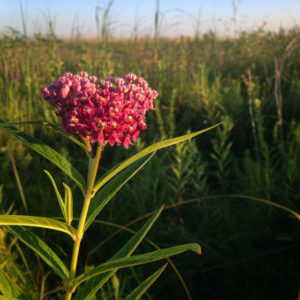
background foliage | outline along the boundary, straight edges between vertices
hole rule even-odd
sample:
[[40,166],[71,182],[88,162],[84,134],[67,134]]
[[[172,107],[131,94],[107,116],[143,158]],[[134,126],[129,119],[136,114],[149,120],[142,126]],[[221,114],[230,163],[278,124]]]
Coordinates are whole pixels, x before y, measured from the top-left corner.
[[[148,237],[159,246],[164,248],[178,243],[197,242],[202,246],[203,256],[182,255],[173,259],[194,299],[297,299],[299,288],[299,224],[293,215],[251,199],[247,196],[262,198],[288,207],[299,212],[300,152],[300,29],[265,34],[262,30],[251,33],[241,33],[237,39],[218,39],[212,32],[193,39],[184,37],[174,40],[160,38],[144,39],[136,37],[126,40],[111,40],[107,37],[97,41],[88,41],[77,38],[70,40],[59,40],[53,32],[50,21],[48,35],[29,38],[17,31],[2,35],[0,42],[0,118],[13,122],[41,120],[61,126],[53,111],[42,98],[40,90],[66,71],[76,73],[83,70],[103,78],[132,72],[144,77],[160,93],[155,112],[148,113],[149,128],[129,151],[116,147],[104,150],[100,172],[155,141],[195,131],[223,121],[223,125],[195,139],[158,153],[136,178],[129,182],[106,209],[103,219],[123,225],[163,205],[172,205],[162,216]],[[48,178],[42,171],[46,169],[75,189],[74,185],[43,159],[11,139],[1,130],[0,135],[0,159],[1,207],[3,212],[10,210],[21,214],[28,210],[32,215],[56,216],[59,209]],[[59,285],[41,262],[2,229],[0,235],[0,265],[18,281],[28,286],[32,297],[42,293],[36,286],[42,284],[44,295],[52,291],[59,295]],[[92,225],[81,250],[85,261],[78,262],[83,269],[107,258],[131,233],[123,232],[110,239],[104,239],[117,229],[105,224]],[[29,125],[21,128],[49,143],[84,172],[84,154],[53,130]],[[113,299],[111,294],[125,295],[152,272],[141,267],[120,272],[102,292],[102,299]],[[169,267],[144,299],[183,299],[187,294],[172,268]],[[69,261],[65,249],[70,246],[66,240],[58,241],[55,233],[44,231],[44,235],[51,246],[58,248],[63,259]],[[81,195],[78,188],[74,195],[74,217],[78,217],[80,204],[76,202],[76,194]],[[143,242],[144,249],[153,250],[153,245]]]

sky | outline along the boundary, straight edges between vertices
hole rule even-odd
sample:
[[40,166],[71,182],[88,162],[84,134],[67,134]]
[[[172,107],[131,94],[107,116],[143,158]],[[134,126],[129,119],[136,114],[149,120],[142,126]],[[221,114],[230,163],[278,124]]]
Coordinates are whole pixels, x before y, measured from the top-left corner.
[[[175,37],[182,35],[194,35],[197,27],[200,34],[211,30],[220,35],[233,35],[240,31],[252,31],[261,28],[265,30],[277,30],[281,27],[289,28],[300,24],[300,0],[159,0],[160,33],[162,36]],[[21,2],[24,11],[26,27],[29,34],[40,32],[47,33],[47,25],[51,19],[54,23],[55,33],[60,37],[70,37],[79,32],[82,36],[95,37],[97,33],[95,17],[96,7],[98,7],[98,15],[101,22],[104,8],[108,5],[109,0],[0,0],[0,32],[7,32],[9,27],[22,31],[21,10]],[[129,37],[136,31],[139,36],[152,36],[154,31],[154,18],[157,2],[156,0],[114,0],[109,15],[108,21],[110,25],[109,30],[113,37]]]

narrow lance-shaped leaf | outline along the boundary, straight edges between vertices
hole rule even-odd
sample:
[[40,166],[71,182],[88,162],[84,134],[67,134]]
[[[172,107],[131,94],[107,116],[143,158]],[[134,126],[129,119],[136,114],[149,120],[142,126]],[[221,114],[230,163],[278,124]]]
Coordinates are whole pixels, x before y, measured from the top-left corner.
[[5,229],[24,243],[40,256],[51,268],[58,276],[65,280],[69,277],[69,272],[64,264],[53,250],[44,242],[34,234],[28,230],[20,226],[16,227],[5,226]]
[[[99,224],[105,225],[117,228],[119,229],[112,234],[109,239],[113,237],[116,233],[120,233],[121,231],[125,231],[131,233],[131,234],[135,234],[137,232],[133,230],[128,228],[127,226],[123,226],[115,223],[110,222],[97,219],[95,222]],[[175,265],[173,261],[169,258],[167,258],[167,260],[171,267],[174,271],[176,275],[181,283],[185,291],[188,298],[189,298],[190,293],[188,289],[187,285],[184,280],[181,274]],[[151,240],[146,238],[143,240],[152,246],[156,249],[158,250],[161,248]]]
[[76,183],[82,191],[84,193],[86,183],[82,176],[78,171],[78,170],[73,167],[69,161],[49,146],[43,142],[10,125],[4,121],[0,119],[0,126],[4,129],[10,134],[19,140],[27,146],[36,152],[43,156],[58,167]]
[[0,271],[0,291],[3,295],[5,298],[3,299],[11,299],[15,298],[15,299],[19,296],[21,292],[19,288],[9,277],[1,268]]
[[205,129],[189,134],[178,137],[165,140],[159,142],[147,147],[135,155],[122,162],[117,166],[108,171],[99,179],[95,185],[94,191],[96,192],[105,184],[110,180],[116,175],[130,165],[134,163],[134,162],[148,154],[163,148],[182,142],[201,134],[210,130],[220,125],[222,123],[219,123],[215,125]]
[[62,222],[53,219],[42,217],[31,216],[17,215],[0,215],[0,227],[1,225],[22,226],[26,226],[44,228],[50,229],[66,233],[72,237],[73,239],[76,234],[76,230],[71,226]]
[[70,283],[71,287],[76,287],[85,281],[99,274],[104,273],[111,270],[129,267],[140,265],[153,262],[164,259],[168,257],[176,255],[186,251],[191,250],[199,254],[201,253],[200,245],[193,243],[158,250],[154,251],[144,254],[121,258],[112,260],[98,266],[91,270],[85,272],[74,279]]
[[[154,223],[163,210],[163,205],[135,234],[131,237],[121,249],[120,248],[109,261],[119,258],[124,257],[129,257],[139,245],[151,228]],[[88,299],[96,293],[109,279],[117,270],[116,268],[115,270],[102,274],[96,276],[87,281],[80,290],[76,293],[75,300]]]
[[23,294],[21,295],[16,298],[12,297],[14,298],[8,298],[5,296],[0,295],[0,300],[30,300]]
[[73,136],[69,134],[65,134],[60,128],[55,125],[48,122],[35,120],[37,121],[33,121],[15,122],[10,122],[6,124],[13,125],[38,125],[46,127],[53,129],[57,132],[82,148],[88,156],[88,152],[87,147]]
[[95,195],[90,204],[85,225],[85,231],[91,225],[93,221],[103,208],[121,188],[151,159],[154,154],[142,158],[133,164],[125,170],[116,176],[108,183]]
[[48,176],[50,179],[54,189],[57,199],[61,209],[63,215],[65,220],[67,219],[66,208],[64,202],[58,189],[54,179],[52,175],[46,170],[43,171],[48,175]]
[[73,219],[73,197],[71,188],[67,185],[68,184],[63,183],[65,190],[65,200],[64,205],[65,203],[66,216],[66,220],[67,224],[71,225],[71,223]]
[[148,289],[157,279],[162,273],[165,269],[167,265],[166,263],[164,266],[159,269],[145,280],[126,297],[125,300],[137,300],[141,298],[141,297]]

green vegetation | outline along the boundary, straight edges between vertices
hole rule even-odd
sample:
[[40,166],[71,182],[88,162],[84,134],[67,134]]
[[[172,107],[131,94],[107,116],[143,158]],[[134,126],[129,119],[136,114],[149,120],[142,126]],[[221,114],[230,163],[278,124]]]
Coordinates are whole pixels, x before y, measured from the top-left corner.
[[[100,171],[104,172],[116,163],[154,142],[203,129],[223,121],[221,126],[204,134],[197,140],[188,141],[157,153],[136,178],[130,181],[104,210],[103,220],[93,225],[81,251],[85,261],[79,261],[79,268],[89,273],[93,264],[106,260],[142,223],[125,228],[119,227],[165,204],[166,208],[147,241],[142,242],[142,250],[154,251],[158,246],[165,248],[175,244],[191,242],[199,243],[202,248],[202,256],[183,255],[173,258],[163,275],[146,294],[145,299],[271,299],[297,299],[299,291],[299,217],[277,208],[286,207],[296,212],[300,212],[300,33],[299,29],[274,33],[257,32],[240,34],[236,39],[219,39],[212,33],[193,39],[184,37],[174,40],[159,38],[159,25],[154,39],[141,39],[89,41],[77,39],[62,41],[56,37],[50,22],[47,36],[38,35],[31,39],[14,30],[0,38],[0,118],[10,122],[45,121],[60,127],[59,120],[41,95],[40,89],[67,71],[75,73],[84,70],[101,78],[121,75],[132,72],[144,77],[160,94],[153,114],[148,113],[149,130],[143,133],[134,147],[127,151],[118,146],[104,151]],[[55,217],[59,208],[44,169],[64,181],[73,190],[74,204],[74,218],[78,218],[81,203],[76,203],[81,192],[68,177],[64,177],[43,159],[8,136],[4,131],[0,131],[0,157],[1,211],[22,214],[28,209],[32,215]],[[27,286],[29,300],[49,296],[53,299],[59,299],[60,283],[44,264],[25,247],[1,228],[0,233],[0,266],[21,286]],[[153,270],[141,267],[119,271],[100,293],[102,299],[114,299],[131,293],[138,284],[153,280],[148,276],[159,269],[154,263]],[[57,133],[57,129],[50,130],[33,123],[19,127],[52,145],[61,155],[77,165],[80,172],[85,168],[82,158],[86,154],[78,152],[74,145]],[[58,241],[54,232],[43,231],[43,235],[64,261],[70,261],[63,250],[71,245],[68,240]],[[101,36],[107,36],[102,29]]]

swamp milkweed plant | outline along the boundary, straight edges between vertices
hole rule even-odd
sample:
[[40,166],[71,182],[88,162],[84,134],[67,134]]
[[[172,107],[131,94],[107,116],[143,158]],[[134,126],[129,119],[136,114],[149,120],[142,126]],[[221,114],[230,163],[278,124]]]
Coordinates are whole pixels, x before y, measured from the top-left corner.
[[[147,81],[131,73],[117,78],[109,77],[99,84],[97,76],[89,76],[85,71],[78,74],[66,73],[47,87],[42,89],[42,93],[45,100],[56,108],[56,115],[62,118],[62,134],[86,151],[88,175],[86,180],[72,164],[47,144],[20,130],[11,123],[0,120],[0,127],[57,166],[62,171],[71,178],[81,191],[83,196],[82,208],[78,223],[73,227],[73,194],[78,191],[63,183],[65,194],[64,199],[60,194],[55,179],[49,172],[45,170],[51,181],[60,206],[64,221],[44,217],[21,215],[0,215],[0,225],[34,251],[52,270],[60,279],[63,284],[66,299],[91,299],[119,269],[148,263],[164,259],[191,249],[200,254],[200,246],[194,243],[181,245],[137,255],[132,255],[162,211],[162,207],[119,249],[107,261],[79,274],[77,268],[81,242],[86,231],[104,207],[116,194],[126,182],[130,179],[150,160],[157,150],[182,142],[209,130],[217,125],[197,132],[174,138],[161,141],[147,147],[114,167],[98,178],[97,173],[102,151],[108,145],[124,146],[126,149],[135,142],[141,130],[147,130],[146,117],[146,111],[154,109],[153,102],[158,97],[158,92],[149,87]],[[73,241],[73,248],[70,265],[68,267],[51,248],[35,234],[26,227],[30,226],[51,229],[68,235]],[[26,291],[20,287],[0,268],[0,276],[6,284],[0,287],[4,297],[15,298],[26,297]],[[126,299],[139,299],[164,270],[165,264],[133,290]],[[21,123],[48,125],[41,121],[28,121]]]

